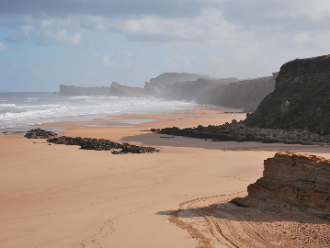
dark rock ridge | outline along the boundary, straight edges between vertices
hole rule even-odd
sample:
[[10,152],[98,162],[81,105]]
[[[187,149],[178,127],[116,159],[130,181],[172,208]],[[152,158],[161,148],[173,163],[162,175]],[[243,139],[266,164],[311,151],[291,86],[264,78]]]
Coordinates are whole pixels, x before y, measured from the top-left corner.
[[152,147],[145,147],[136,145],[132,145],[127,143],[116,143],[106,139],[100,139],[86,138],[76,137],[58,136],[58,134],[38,128],[39,129],[33,129],[27,132],[25,136],[30,139],[46,139],[50,143],[70,145],[77,145],[81,147],[81,149],[102,151],[100,150],[112,150],[113,155],[114,154],[140,153],[150,153],[159,152],[159,150]]
[[217,126],[210,125],[206,127],[200,125],[196,128],[187,128],[181,129],[176,127],[168,128],[164,128],[159,131],[159,133],[177,136],[182,136],[195,138],[210,139],[214,141],[237,141],[241,142],[246,141],[254,141],[266,143],[274,143],[299,144],[308,145],[317,144],[321,144],[330,143],[330,135],[321,135],[310,132],[306,130],[302,132],[294,131],[288,131],[277,129],[270,129],[254,127],[251,127],[244,125],[241,120],[238,124],[234,119],[232,124],[228,123]]
[[111,84],[110,91],[110,95],[114,96],[125,97],[141,97],[146,96],[146,94],[143,88],[126,86],[118,84],[119,83],[114,82]]
[[261,102],[256,111],[252,114],[247,116],[245,123],[250,126],[255,126],[271,128],[288,128],[303,129],[308,128],[308,130],[322,134],[330,134],[330,55],[311,58],[294,60],[282,65],[278,76],[276,80],[275,90],[264,99]]
[[110,87],[85,87],[69,85],[65,85],[61,84],[60,87],[59,95],[68,96],[72,96],[91,95],[109,95],[110,93]]
[[29,139],[46,139],[54,137],[58,137],[58,134],[54,132],[45,130],[44,129],[36,128],[37,129],[32,129],[25,134],[24,137],[28,138]]
[[232,201],[244,206],[254,206],[266,204],[270,202],[278,203],[283,206],[287,205],[291,208],[296,209],[330,219],[330,160],[319,156],[308,154],[303,154],[287,152],[278,152],[275,156],[264,161],[264,168],[263,177],[258,179],[256,183],[249,185],[247,189],[249,195],[245,198],[237,198]]
[[273,76],[265,77],[258,78],[254,79],[241,80],[237,82],[232,82],[226,85],[222,84],[208,90],[204,92],[203,98],[199,98],[197,102],[229,107],[234,108],[243,109],[248,112],[251,112],[255,110],[263,99],[275,89],[275,80],[278,73],[273,73]]

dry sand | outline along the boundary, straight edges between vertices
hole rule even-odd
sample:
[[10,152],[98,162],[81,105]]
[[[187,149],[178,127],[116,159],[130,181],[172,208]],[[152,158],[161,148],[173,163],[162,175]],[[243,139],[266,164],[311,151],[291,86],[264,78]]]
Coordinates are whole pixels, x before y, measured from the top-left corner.
[[[233,119],[244,119],[245,114],[224,114],[218,109],[198,109],[184,113],[120,116],[88,122],[77,122],[43,125],[43,129],[62,128],[62,135],[110,139],[114,141],[146,145],[160,148],[162,152],[155,154],[139,154],[113,155],[109,152],[80,150],[77,146],[50,145],[44,140],[33,140],[23,139],[21,135],[0,135],[0,248],[59,247],[100,247],[123,248],[139,247],[143,248],[168,247],[226,247],[232,245],[219,232],[217,225],[221,224],[211,212],[197,212],[210,205],[225,202],[223,196],[215,199],[214,195],[245,194],[246,186],[262,176],[263,160],[273,156],[276,151],[282,150],[309,152],[330,158],[329,147],[274,144],[223,142],[218,142],[180,137],[165,139],[163,135],[142,131],[148,129],[174,126],[183,127],[190,127],[199,125],[220,124]],[[263,223],[271,230],[270,226],[273,222],[266,218],[262,221],[231,222],[232,230],[243,230],[246,225],[256,233],[260,232],[258,223]],[[281,219],[275,223],[281,225],[286,223],[287,219]],[[251,247],[273,247],[265,245],[256,246],[252,243]],[[239,231],[240,235],[256,235]],[[137,124],[142,118],[149,122]],[[223,223],[227,226],[226,218],[222,217]],[[328,223],[320,228],[329,228]],[[184,211],[177,211],[181,205]],[[226,200],[235,195],[225,196]],[[280,244],[274,247],[285,247]],[[207,244],[202,241],[208,240]]]

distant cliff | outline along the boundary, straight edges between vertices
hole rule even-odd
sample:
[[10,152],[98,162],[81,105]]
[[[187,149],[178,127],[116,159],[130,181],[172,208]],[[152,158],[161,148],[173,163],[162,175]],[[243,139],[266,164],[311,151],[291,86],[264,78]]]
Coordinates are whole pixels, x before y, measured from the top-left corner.
[[330,219],[330,160],[319,156],[307,154],[302,154],[287,152],[278,152],[275,156],[264,161],[264,168],[263,177],[257,180],[257,182],[249,185],[247,189],[249,195],[245,198],[237,198],[232,201],[247,206],[261,205],[277,203],[281,205],[289,205],[294,208]]
[[179,73],[163,73],[156,78],[149,81],[151,82],[145,84],[145,92],[154,96],[161,97],[168,99],[183,100],[190,101],[194,100],[201,104],[210,104],[224,106],[234,108],[239,108],[247,110],[254,111],[260,103],[262,99],[274,90],[275,84],[276,72],[273,76],[254,79],[238,81],[236,77],[226,78],[212,78],[203,75]]
[[137,87],[133,87],[121,85],[115,82],[114,81],[111,85],[110,90],[110,95],[114,96],[125,97],[141,97],[146,96],[145,90],[142,88]]
[[167,97],[171,95],[173,91],[172,90],[172,85],[176,84],[177,83],[184,83],[188,81],[195,81],[200,78],[203,78],[212,79],[212,78],[206,75],[202,75],[185,73],[165,73],[161,74],[155,78],[150,78],[150,82],[146,82],[144,88],[147,94],[158,97],[162,97],[166,96]]
[[246,125],[273,128],[303,129],[307,128],[310,131],[325,134],[330,134],[330,55],[304,59],[297,59],[283,65],[276,80],[275,90],[264,99],[253,114],[247,116],[245,121]]
[[60,89],[59,94],[65,96],[72,96],[91,95],[95,96],[100,95],[116,96],[125,97],[141,97],[146,96],[145,92],[143,88],[126,86],[125,85],[121,85],[115,82],[113,82],[110,87],[84,87],[78,86],[64,85],[60,85]]
[[176,83],[171,86],[171,89],[165,97],[166,97],[170,99],[181,100],[191,101],[193,100],[204,99],[206,91],[214,88],[217,86],[230,84],[228,83],[237,81],[237,78],[212,79],[202,78],[200,78],[195,81],[191,81]]
[[60,85],[60,89],[59,94],[65,96],[71,96],[90,95],[109,95],[110,93],[110,87],[86,87],[67,85]]
[[110,87],[85,87],[61,85],[59,95],[107,95],[125,97],[139,97],[152,96],[172,100],[176,100],[195,101],[201,104],[210,104],[243,109],[254,110],[259,104],[262,99],[274,89],[275,80],[276,74],[272,77],[267,77],[242,81],[238,81],[236,77],[224,78],[214,78],[204,75],[181,73],[163,73],[157,77],[150,79],[150,82],[145,83],[144,88],[127,86],[113,82]]
[[165,97],[171,95],[173,91],[171,86],[176,83],[184,83],[187,81],[194,81],[200,78],[207,78],[211,79],[211,77],[204,75],[193,74],[185,73],[163,73],[157,77],[150,79],[150,82],[146,82],[144,88],[138,87],[134,87],[122,85],[115,82],[112,83],[111,87],[85,87],[69,85],[60,85],[60,89],[59,94],[68,96],[85,95],[109,95],[118,96],[137,97],[146,96]]
[[265,97],[275,89],[275,80],[278,73],[274,73],[273,76],[246,80],[242,80],[237,82],[233,82],[226,85],[222,84],[210,89],[204,93],[203,98],[199,98],[197,102],[211,104],[229,107],[234,108],[239,108],[244,109],[250,111],[254,111],[263,99]]

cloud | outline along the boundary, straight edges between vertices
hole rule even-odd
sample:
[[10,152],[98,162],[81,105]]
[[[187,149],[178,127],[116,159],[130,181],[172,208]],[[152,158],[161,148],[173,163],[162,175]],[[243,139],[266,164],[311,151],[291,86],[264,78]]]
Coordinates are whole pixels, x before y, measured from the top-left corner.
[[223,16],[222,12],[212,7],[200,9],[200,14],[193,17],[161,17],[153,15],[147,15],[122,18],[111,18],[104,16],[82,15],[71,15],[64,18],[56,17],[46,17],[40,18],[28,16],[21,16],[12,20],[4,18],[0,18],[0,24],[16,27],[17,33],[6,38],[7,42],[19,43],[27,40],[31,40],[40,45],[69,44],[79,44],[82,34],[86,30],[99,30],[125,33],[130,41],[140,41],[150,43],[170,43],[198,45],[207,44],[236,44],[239,37],[244,36],[246,41],[251,36],[251,32],[241,32],[240,27],[227,21]]
[[[30,40],[39,45],[72,45],[79,44],[85,31],[92,30],[110,31],[124,34],[129,41],[142,42],[147,44],[166,45],[200,45],[221,46],[240,49],[257,47],[259,43],[267,40],[277,44],[290,44],[295,43],[300,45],[318,41],[309,37],[314,35],[320,36],[327,31],[330,24],[330,2],[326,0],[265,0],[158,0],[125,1],[119,0],[61,0],[53,1],[31,0],[0,1],[0,25],[14,29],[16,33],[7,37],[6,42],[19,43]],[[310,38],[303,42],[304,35]],[[322,43],[322,47],[328,47]],[[313,47],[317,47],[316,43]]]
[[0,43],[0,51],[5,51],[9,49],[2,43]]
[[67,18],[63,19],[57,18],[58,19],[50,18],[38,19],[27,16],[21,16],[20,18],[15,20],[13,24],[9,20],[4,18],[0,18],[0,24],[7,23],[11,23],[11,25],[17,25],[16,29],[17,33],[7,37],[6,41],[13,43],[21,43],[27,40],[31,40],[39,45],[52,45],[67,44],[72,45],[80,43],[82,30],[80,26],[79,20],[71,18]]
[[307,18],[311,21],[316,22],[320,21],[324,19],[329,19],[330,9],[330,2],[327,0],[312,0],[314,1],[306,0],[295,0],[287,1],[281,0],[281,4],[284,7],[277,11],[279,12],[274,15],[276,15],[282,17],[289,17],[295,19]]
[[102,64],[105,66],[110,66],[111,64],[110,60],[108,55],[104,55],[102,58]]
[[64,17],[70,15],[84,15],[101,16],[114,18],[136,15],[151,15],[176,17],[183,16],[196,16],[205,2],[212,2],[212,0],[143,0],[135,1],[131,0],[106,0],[58,0],[54,1],[34,0],[12,0],[8,1],[0,1],[0,16],[7,15],[24,15],[37,16]]
[[80,32],[70,33],[65,29],[56,30],[56,31],[45,30],[41,31],[35,28],[33,28],[27,32],[21,32],[18,34],[14,35],[10,35],[6,40],[8,42],[17,43],[21,43],[27,40],[31,40],[35,42],[36,44],[41,45],[58,45],[62,44],[71,45],[79,44],[81,39],[81,34]]
[[142,41],[153,43],[170,43],[179,44],[202,45],[222,45],[230,47],[239,44],[250,42],[253,36],[253,32],[245,32],[240,29],[240,26],[228,22],[224,17],[221,11],[213,8],[204,8],[196,18],[167,18],[165,19],[149,16],[121,21],[117,22],[117,25],[110,28],[125,32],[131,40]]
[[295,45],[296,44],[305,49],[312,49],[322,51],[328,51],[330,50],[330,46],[329,42],[330,38],[330,31],[319,32],[317,31],[311,31],[309,32],[301,32],[295,33],[294,38]]

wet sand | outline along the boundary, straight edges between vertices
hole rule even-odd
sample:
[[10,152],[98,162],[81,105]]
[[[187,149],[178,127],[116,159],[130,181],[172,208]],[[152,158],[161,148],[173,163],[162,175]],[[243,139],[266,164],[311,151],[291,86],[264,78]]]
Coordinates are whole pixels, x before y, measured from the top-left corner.
[[[279,150],[307,152],[330,158],[329,147],[275,144],[224,142],[178,137],[167,139],[162,137],[167,136],[144,131],[149,129],[175,126],[180,127],[190,127],[200,125],[218,125],[234,119],[245,119],[245,114],[224,114],[218,109],[209,108],[179,113],[148,115],[125,115],[87,122],[74,122],[43,125],[45,129],[61,129],[62,135],[109,139],[116,142],[123,142],[160,148],[161,152],[153,154],[138,154],[114,155],[109,152],[80,150],[77,146],[50,145],[44,140],[33,140],[23,139],[21,135],[0,135],[0,247],[8,248],[17,247],[146,247],[197,247],[201,244],[199,238],[193,238],[187,229],[178,227],[171,218],[173,212],[180,208],[180,204],[198,199],[214,199],[213,196],[239,193],[243,194],[247,186],[262,176],[263,160],[273,156]],[[193,226],[210,240],[211,247],[227,247],[212,234],[209,222],[203,217],[199,216]],[[178,216],[184,223],[194,222],[193,217]]]

